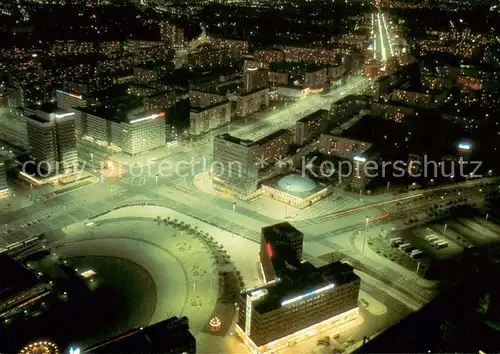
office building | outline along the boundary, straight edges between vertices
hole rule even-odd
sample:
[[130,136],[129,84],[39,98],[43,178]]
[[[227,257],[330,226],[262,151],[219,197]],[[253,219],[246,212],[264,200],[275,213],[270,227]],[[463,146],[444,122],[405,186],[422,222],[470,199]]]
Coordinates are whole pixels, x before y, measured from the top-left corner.
[[213,188],[227,194],[232,195],[241,199],[246,199],[257,191],[258,175],[258,166],[256,166],[254,160],[256,147],[253,141],[240,139],[227,134],[214,137],[213,168]]
[[146,111],[143,108],[141,99],[140,108],[131,109],[127,112],[121,111],[116,107],[107,107],[102,106],[82,108],[77,110],[81,135],[99,143],[103,144],[122,151],[127,154],[134,155],[164,146],[166,142],[166,127],[165,120],[166,114],[159,109],[155,109]]
[[242,291],[239,301],[239,311],[236,332],[253,353],[275,352],[329,329],[356,319],[360,312],[357,305],[360,283],[360,279],[353,271],[351,266],[337,262],[318,265],[301,261],[303,234],[288,223],[283,223],[262,229],[260,258],[265,281],[263,285]]
[[301,145],[305,143],[311,139],[314,135],[318,135],[324,131],[327,128],[329,120],[329,112],[326,110],[318,110],[297,121],[295,129],[295,143]]
[[267,167],[274,165],[286,156],[291,140],[290,132],[286,129],[282,129],[271,134],[257,141],[239,139],[228,134],[218,135],[214,140],[213,167],[213,188],[241,199],[247,199],[254,195],[257,190],[259,179],[259,171]]
[[7,178],[7,165],[5,159],[4,159],[0,157],[0,197],[5,194],[8,193],[9,187],[8,189]]
[[46,174],[46,177],[70,173],[77,167],[78,163],[76,147],[75,124],[75,113],[59,108],[53,104],[43,104],[45,105],[35,107],[31,110],[26,111],[29,115],[26,116],[28,142],[32,149],[31,151],[32,163],[39,167],[38,171],[43,170],[44,172],[38,174]]
[[173,317],[168,319],[154,324],[147,327],[142,327],[130,330],[115,337],[82,350],[83,353],[170,353],[175,354],[179,353],[196,354],[196,340],[189,330],[189,322],[187,317]]

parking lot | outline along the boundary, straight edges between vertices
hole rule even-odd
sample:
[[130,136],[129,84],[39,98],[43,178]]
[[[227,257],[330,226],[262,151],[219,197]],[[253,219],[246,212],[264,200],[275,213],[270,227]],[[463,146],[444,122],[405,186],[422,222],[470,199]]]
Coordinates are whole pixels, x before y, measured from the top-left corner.
[[[444,259],[456,256],[466,248],[483,245],[500,241],[500,226],[492,221],[478,215],[467,217],[459,217],[452,219],[444,219],[439,222],[429,224],[423,227],[403,230],[394,235],[393,237],[401,237],[402,241],[398,245],[408,243],[412,246],[405,251],[408,253],[415,249],[421,250],[424,257],[431,259]],[[435,245],[438,240],[446,241],[446,244],[440,247]],[[426,237],[433,239],[426,240]]]

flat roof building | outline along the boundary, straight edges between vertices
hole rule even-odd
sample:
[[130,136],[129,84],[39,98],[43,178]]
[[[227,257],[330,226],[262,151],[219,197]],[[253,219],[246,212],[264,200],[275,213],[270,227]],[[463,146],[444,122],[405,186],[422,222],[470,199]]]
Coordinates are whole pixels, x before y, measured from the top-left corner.
[[54,175],[60,175],[64,173],[71,173],[78,165],[76,146],[75,125],[75,113],[64,109],[59,108],[54,104],[44,104],[25,111],[26,118],[28,142],[31,147],[32,164],[37,165],[38,174],[47,177]]
[[254,353],[261,353],[279,350],[318,333],[355,319],[359,310],[357,305],[360,283],[360,279],[349,265],[338,262],[316,267],[311,262],[302,262],[302,248],[303,234],[288,223],[282,223],[262,229],[260,258],[265,279],[265,285],[242,291],[239,302],[239,312],[236,332]]
[[251,196],[257,191],[257,187],[259,180],[259,170],[274,165],[285,157],[288,151],[291,139],[289,130],[281,129],[270,134],[257,141],[241,139],[234,137],[229,134],[220,135],[214,138],[213,169],[213,185],[215,189],[219,190],[242,199],[246,199]]

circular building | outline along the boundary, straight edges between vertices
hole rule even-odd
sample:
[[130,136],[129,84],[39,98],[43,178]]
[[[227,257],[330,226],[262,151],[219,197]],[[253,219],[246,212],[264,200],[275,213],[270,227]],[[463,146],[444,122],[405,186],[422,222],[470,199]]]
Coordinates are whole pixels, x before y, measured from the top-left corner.
[[262,183],[262,195],[267,195],[274,199],[301,209],[311,205],[315,202],[325,197],[330,191],[329,185],[320,182],[318,184],[313,180],[307,177],[296,174],[290,174],[285,176],[273,178]]
[[310,178],[304,177],[298,174],[291,174],[281,178],[277,183],[279,189],[292,195],[310,193],[316,189],[316,183],[312,180]]

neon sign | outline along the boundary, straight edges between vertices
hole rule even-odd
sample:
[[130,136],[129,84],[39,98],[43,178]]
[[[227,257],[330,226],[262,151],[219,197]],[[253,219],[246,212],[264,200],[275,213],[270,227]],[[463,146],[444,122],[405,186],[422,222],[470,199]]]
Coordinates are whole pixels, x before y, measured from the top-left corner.
[[324,287],[309,292],[287,300],[281,302],[281,306],[285,306],[287,305],[303,299],[323,292],[334,288],[335,284],[332,283]]
[[129,123],[133,124],[136,123],[143,121],[150,120],[160,117],[165,117],[165,112],[160,112],[159,114],[155,114],[145,117],[132,120]]
[[61,94],[66,95],[73,98],[80,99],[80,100],[82,99],[82,95],[78,95],[74,94],[64,91],[60,90],[56,90],[56,92]]
[[268,256],[270,259],[273,258],[273,250],[269,242],[266,242],[266,249]]

